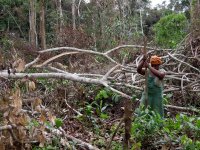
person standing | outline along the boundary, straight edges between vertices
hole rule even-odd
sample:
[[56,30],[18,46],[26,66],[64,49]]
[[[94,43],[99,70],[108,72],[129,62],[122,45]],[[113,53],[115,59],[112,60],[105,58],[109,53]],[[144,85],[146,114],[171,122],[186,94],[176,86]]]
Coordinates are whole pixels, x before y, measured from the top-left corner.
[[145,104],[145,99],[146,95],[144,94],[148,94],[148,96],[147,103],[151,110],[160,114],[161,117],[164,117],[163,98],[163,80],[165,76],[165,74],[164,70],[160,69],[160,65],[162,64],[161,58],[155,55],[150,57],[150,65],[147,61],[147,59],[146,55],[143,55],[143,57],[139,64],[137,68],[137,72],[142,75],[145,75],[145,68],[147,68],[148,79],[148,83],[147,87],[148,89],[147,91],[149,92],[144,91],[142,94],[141,102],[144,104]]

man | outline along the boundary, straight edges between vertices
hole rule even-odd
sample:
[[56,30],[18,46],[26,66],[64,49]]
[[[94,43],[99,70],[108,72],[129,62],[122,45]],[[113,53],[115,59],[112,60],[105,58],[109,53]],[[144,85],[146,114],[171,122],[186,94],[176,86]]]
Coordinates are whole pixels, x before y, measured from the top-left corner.
[[[137,72],[142,75],[145,75],[145,71],[144,67],[147,68],[148,80],[148,96],[147,103],[150,108],[151,109],[156,112],[160,114],[161,117],[164,117],[163,102],[163,79],[165,76],[165,75],[164,71],[160,70],[159,69],[159,68],[162,63],[161,58],[155,55],[150,58],[150,63],[151,65],[148,64],[146,55],[144,55],[143,58],[139,64],[137,68]],[[145,103],[145,97],[146,91],[144,91],[142,95],[142,99],[141,100],[144,105]]]

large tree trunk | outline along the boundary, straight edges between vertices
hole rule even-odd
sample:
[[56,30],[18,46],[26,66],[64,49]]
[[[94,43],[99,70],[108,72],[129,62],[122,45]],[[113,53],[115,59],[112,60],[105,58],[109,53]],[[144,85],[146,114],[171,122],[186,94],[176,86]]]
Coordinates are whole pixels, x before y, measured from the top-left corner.
[[190,42],[190,47],[193,57],[197,59],[191,63],[193,63],[195,67],[199,67],[200,63],[200,58],[199,60],[200,52],[200,0],[192,0],[191,5],[191,29],[190,27],[191,31]]
[[72,18],[73,30],[77,29],[76,28],[76,19],[75,6],[75,0],[72,0]]
[[121,25],[120,40],[119,38],[120,42],[121,43],[125,33],[125,15],[124,6],[125,8],[124,4],[124,0],[117,0],[118,8],[119,8],[119,12],[120,22],[122,22]]
[[29,17],[29,23],[30,27],[29,34],[29,42],[30,42],[32,46],[37,47],[37,39],[36,24],[36,11],[35,4],[35,0],[30,0],[30,4]]
[[45,0],[40,0],[40,37],[41,47],[42,49],[46,49],[46,41],[45,26]]
[[62,29],[64,24],[63,17],[62,4],[62,0],[58,0],[58,7],[59,19],[58,24],[59,28],[59,32],[62,33]]
[[197,39],[199,35],[200,37],[200,0],[192,0],[191,5],[191,29],[192,37],[196,39],[196,37]]
[[124,137],[123,148],[124,150],[128,150],[130,149],[130,145],[131,131],[132,115],[132,101],[129,99],[125,99],[125,103],[124,107],[125,109],[124,115],[125,129],[125,133]]
[[136,13],[136,8],[137,0],[129,0],[129,12],[132,17],[134,17]]
[[56,28],[56,41],[59,46],[61,46],[63,42],[62,39],[63,39],[62,35],[64,23],[63,16],[62,4],[62,0],[54,0],[54,5],[57,12],[58,17],[59,16],[56,20],[57,20],[55,30]]

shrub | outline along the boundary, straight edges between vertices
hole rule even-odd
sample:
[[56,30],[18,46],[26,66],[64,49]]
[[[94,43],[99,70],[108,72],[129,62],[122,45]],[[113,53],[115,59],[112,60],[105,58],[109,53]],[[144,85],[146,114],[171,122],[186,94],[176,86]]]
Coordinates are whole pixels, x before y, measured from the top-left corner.
[[175,48],[178,43],[183,39],[186,34],[187,24],[187,20],[184,14],[171,14],[161,18],[155,25],[153,29],[155,33],[155,40],[157,44],[164,47]]

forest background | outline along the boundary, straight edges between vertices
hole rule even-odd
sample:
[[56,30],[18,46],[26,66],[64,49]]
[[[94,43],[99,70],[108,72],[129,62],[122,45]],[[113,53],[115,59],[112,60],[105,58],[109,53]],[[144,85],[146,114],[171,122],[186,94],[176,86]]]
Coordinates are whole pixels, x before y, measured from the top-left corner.
[[[92,0],[87,3],[83,0],[0,0],[0,65],[1,69],[0,92],[0,149],[105,149],[200,149],[200,123],[199,119],[200,89],[200,0],[170,0],[168,4],[164,2],[156,7],[152,8],[149,0]],[[165,111],[165,119],[147,109],[138,112],[139,102],[145,79],[136,72],[137,66],[142,57],[142,48],[146,49],[149,56],[156,54],[161,56],[163,61],[162,67],[166,70],[164,97]]]

